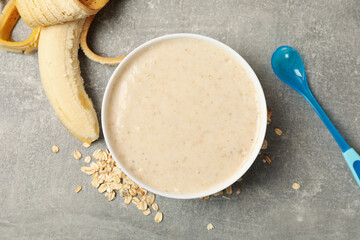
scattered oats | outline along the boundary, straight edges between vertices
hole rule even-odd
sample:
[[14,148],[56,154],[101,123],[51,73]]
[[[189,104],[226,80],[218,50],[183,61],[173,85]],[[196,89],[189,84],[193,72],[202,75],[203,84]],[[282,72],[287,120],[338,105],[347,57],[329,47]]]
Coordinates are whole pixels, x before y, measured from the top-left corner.
[[88,156],[86,158],[85,156],[84,162],[88,164],[91,162],[91,158],[92,157]]
[[292,188],[296,190],[300,189],[301,185],[300,187],[300,184],[296,183],[293,183],[292,186]]
[[109,192],[108,195],[108,200],[110,201],[114,200],[115,196],[115,191],[111,191],[113,192]]
[[273,163],[272,162],[269,156],[268,155],[264,155],[263,157],[263,161],[264,159],[269,165]]
[[[105,197],[110,201],[114,200],[116,194],[115,190],[118,190],[118,194],[123,197],[125,197],[124,202],[126,204],[134,203],[143,213],[145,215],[151,214],[150,205],[154,211],[158,211],[159,207],[155,202],[155,195],[140,187],[125,174],[116,164],[108,150],[102,151],[101,149],[97,149],[92,155],[94,162],[91,162],[91,156],[88,156],[83,160],[90,165],[81,167],[81,171],[88,175],[92,175],[91,183],[93,187],[98,188],[98,193],[104,193]],[[161,222],[163,217],[162,213],[159,211],[155,217],[155,222]],[[74,157],[79,160],[82,157],[80,151],[76,150],[74,152]]]
[[267,124],[270,124],[271,123],[271,119],[272,111],[273,110],[269,109],[267,111]]
[[281,129],[277,128],[274,129],[274,130],[276,134],[280,136],[284,134],[283,133]]
[[137,206],[138,209],[144,211],[148,208],[148,206],[146,202],[147,201],[141,201]]
[[210,199],[210,196],[203,196],[205,197],[202,197],[199,199],[208,200]]
[[220,191],[214,194],[214,196],[218,196],[223,194],[223,191],[224,190]]
[[110,182],[109,185],[111,189],[115,190],[116,183],[112,182]]
[[207,226],[207,230],[212,230],[214,227],[212,223],[209,223]]
[[99,193],[102,193],[106,191],[107,187],[107,185],[105,184],[104,184],[100,185],[100,187],[98,189]]
[[241,193],[241,189],[239,187],[236,192],[237,195]]
[[231,184],[230,186],[226,188],[226,194],[231,195],[233,191],[232,188]]
[[121,168],[115,167],[113,169],[113,173],[118,174],[118,175],[122,173],[123,172],[119,169]]
[[116,183],[113,185],[113,189],[120,190],[121,190],[123,185],[120,183]]
[[93,179],[91,182],[91,183],[94,188],[98,188],[100,186],[100,182],[96,179]]
[[143,189],[140,189],[136,190],[137,195],[142,196],[143,196],[145,195],[145,191]]
[[132,200],[132,196],[131,195],[127,195],[126,197],[125,195],[124,203],[128,205],[128,203],[129,205]]
[[140,199],[140,201],[147,201],[147,196],[141,196]]
[[140,200],[138,198],[134,197],[133,199],[132,197],[132,203],[136,204],[136,205],[140,204]]
[[91,175],[95,173],[95,169],[92,169],[94,168],[83,166],[85,167],[81,167],[81,171],[87,174],[87,175]]
[[90,144],[85,142],[82,144],[83,147],[88,148],[91,146],[91,142]]
[[107,160],[107,156],[106,152],[102,151],[99,153],[99,160],[102,161]]
[[154,211],[158,211],[159,209],[158,204],[156,203],[154,203],[150,206],[152,207]]
[[[105,176],[107,175],[99,172],[101,171],[97,172],[101,174],[99,174],[99,179],[101,179],[104,183],[105,180]],[[92,168],[91,167],[91,169],[92,169]]]
[[229,200],[232,198],[226,196],[222,196],[222,198]]
[[98,149],[94,151],[93,156],[97,161],[99,158],[100,151],[101,152],[103,151],[100,149]]
[[155,199],[155,195],[151,193],[152,194],[149,194],[146,200],[148,205],[152,205],[153,204]]
[[110,193],[114,190],[111,188],[111,184],[107,184],[106,192],[107,191],[109,193]]
[[244,179],[240,178],[236,181],[239,182],[240,182]]
[[147,216],[147,215],[151,214],[151,210],[149,208],[142,212],[143,213],[143,215]]
[[81,186],[77,186],[75,190],[76,193],[80,192],[82,190],[82,186],[80,185]]
[[261,149],[264,150],[266,150],[268,146],[268,143],[266,139],[264,139]]
[[157,212],[157,214],[155,216],[155,221],[156,223],[160,223],[162,221],[163,217],[163,216],[162,212]]
[[52,146],[52,150],[54,153],[58,153],[59,151],[59,150],[58,146],[54,145]]
[[91,161],[90,167],[96,171],[100,170],[99,169],[99,167],[96,163],[92,162]]
[[108,174],[105,174],[105,182],[111,182],[112,181],[112,177]]
[[99,176],[98,180],[100,184],[103,184],[104,183],[104,179],[100,177]]
[[113,181],[118,184],[120,184],[121,180],[119,176],[120,175],[115,174],[113,177]]
[[124,197],[125,196],[129,195],[127,191],[128,190],[126,190],[122,188],[119,190],[119,194]]
[[136,196],[137,195],[137,191],[133,188],[131,188],[130,187],[129,192],[131,196]]
[[75,159],[80,160],[82,156],[80,152],[78,150],[74,150],[73,155]]

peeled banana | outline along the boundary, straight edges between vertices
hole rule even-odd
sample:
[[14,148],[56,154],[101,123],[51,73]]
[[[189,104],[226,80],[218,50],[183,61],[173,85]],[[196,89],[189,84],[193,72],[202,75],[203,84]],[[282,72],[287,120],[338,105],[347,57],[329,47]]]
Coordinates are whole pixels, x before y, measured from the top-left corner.
[[32,28],[40,26],[47,26],[65,23],[76,20],[83,19],[87,17],[95,14],[102,8],[106,5],[109,0],[16,0],[16,5],[21,16],[25,23]]
[[[105,64],[118,64],[125,57],[115,58],[106,58],[97,55],[90,50],[86,42],[86,36],[94,15],[110,0],[10,0],[0,16],[0,46],[6,50],[11,51],[28,53],[38,47],[38,56],[40,73],[42,84],[50,102],[53,107],[58,118],[69,131],[76,137],[89,144],[94,141],[99,137],[99,123],[92,102],[85,91],[82,78],[80,74],[80,70],[78,58],[78,52],[80,41],[86,55],[93,60]],[[26,40],[22,42],[11,42],[11,33],[20,16],[21,16],[27,25],[34,28],[30,37]]]
[[[78,58],[78,53],[80,34],[85,20],[79,20],[59,25],[49,26],[42,29],[38,47],[38,55],[40,74],[43,86],[50,102],[54,109],[57,116],[66,128],[75,136],[84,142],[91,143],[99,137],[99,126],[96,113],[92,103],[85,91],[82,78],[80,74],[80,70]],[[61,38],[61,41],[56,40]]]

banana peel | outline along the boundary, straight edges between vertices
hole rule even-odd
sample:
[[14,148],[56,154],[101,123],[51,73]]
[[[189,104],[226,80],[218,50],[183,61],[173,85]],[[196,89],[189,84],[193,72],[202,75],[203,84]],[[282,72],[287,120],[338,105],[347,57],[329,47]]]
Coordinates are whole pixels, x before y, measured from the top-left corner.
[[125,57],[126,56],[112,58],[104,57],[98,55],[92,51],[89,47],[87,43],[87,35],[91,24],[95,16],[95,15],[88,17],[85,22],[83,28],[80,38],[80,44],[81,48],[86,56],[93,61],[103,64],[112,65],[118,65]]
[[[94,141],[99,137],[99,123],[91,100],[86,93],[80,72],[80,68],[78,58],[78,51],[80,43],[84,52],[90,59],[103,64],[117,65],[125,57],[115,58],[107,58],[99,56],[90,50],[86,41],[88,31],[95,14],[110,1],[108,0],[10,0],[0,16],[0,45],[4,50],[22,53],[28,53],[38,48],[38,55],[40,74],[42,83],[47,96],[57,116],[64,126],[76,137],[82,141],[89,144]],[[20,42],[13,42],[11,38],[11,34],[16,24],[20,17],[24,20],[27,25],[33,28],[33,32],[27,40]]]
[[15,0],[10,0],[3,10],[0,16],[0,46],[3,50],[8,51],[27,54],[31,52],[37,48],[41,27],[34,28],[31,34],[26,40],[18,42],[14,42],[11,37],[14,28],[20,18],[20,15],[15,5]]

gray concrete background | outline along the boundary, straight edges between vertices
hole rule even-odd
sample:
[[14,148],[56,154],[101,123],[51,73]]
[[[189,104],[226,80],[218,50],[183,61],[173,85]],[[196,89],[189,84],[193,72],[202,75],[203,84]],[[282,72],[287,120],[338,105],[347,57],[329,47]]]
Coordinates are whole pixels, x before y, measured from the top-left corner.
[[[356,0],[274,0],[270,1],[256,0],[210,0],[206,1],[194,0],[167,1],[153,0],[112,0],[97,16],[89,37],[91,47],[98,52],[106,53],[110,56],[124,55],[145,41],[164,34],[182,32],[198,33],[215,38],[229,45],[241,54],[253,68],[258,76],[264,89],[269,107],[273,110],[273,123],[268,130],[269,148],[266,153],[272,158],[273,165],[264,164],[259,157],[241,182],[234,185],[242,189],[242,194],[231,196],[231,201],[216,196],[208,200],[175,200],[158,197],[157,201],[164,214],[164,221],[157,225],[153,220],[154,215],[145,217],[133,206],[125,206],[121,197],[110,203],[91,186],[89,177],[79,171],[84,162],[73,159],[72,152],[77,147],[85,155],[100,147],[105,148],[103,137],[87,150],[81,147],[81,143],[69,134],[56,118],[42,88],[38,71],[37,54],[23,55],[0,51],[0,124],[1,137],[0,142],[0,239],[350,239],[360,239],[360,191],[342,157],[341,152],[329,133],[304,99],[277,79],[273,73],[270,64],[271,55],[278,46],[286,44],[297,48],[304,59],[311,88],[319,101],[351,146],[360,151],[360,107],[359,102],[360,82],[360,1]],[[114,68],[91,62],[80,53],[81,66],[87,89],[99,114],[105,86]],[[29,31],[22,22],[13,34],[15,39],[24,38]],[[285,132],[282,137],[275,136],[273,127],[279,127]],[[52,143],[60,146],[60,152],[56,155],[51,152]],[[302,187],[297,192],[291,188],[292,182],[299,182]],[[83,185],[83,189],[78,195],[73,191],[77,185]],[[216,227],[210,232],[205,228],[210,222]]]

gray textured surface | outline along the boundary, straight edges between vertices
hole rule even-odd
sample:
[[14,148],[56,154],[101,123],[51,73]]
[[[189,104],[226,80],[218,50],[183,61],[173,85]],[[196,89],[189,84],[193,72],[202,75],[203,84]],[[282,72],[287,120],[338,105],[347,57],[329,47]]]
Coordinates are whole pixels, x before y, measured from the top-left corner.
[[[344,136],[355,149],[360,150],[360,107],[359,102],[360,82],[360,2],[356,0],[319,0],[315,1],[275,0],[271,1],[255,0],[242,1],[230,0],[214,0],[208,1],[192,0],[168,1],[112,0],[98,15],[89,37],[91,45],[96,51],[115,56],[123,55],[145,41],[164,34],[180,32],[189,32],[203,34],[220,40],[232,47],[246,59],[256,72],[263,86],[269,107],[273,110],[273,123],[268,130],[269,148],[267,152],[274,162],[270,167],[259,158],[244,177],[244,182],[235,185],[243,190],[241,194],[228,200],[217,197],[209,201],[197,200],[175,200],[158,197],[157,201],[165,216],[162,224],[153,223],[153,215],[145,217],[133,206],[125,206],[120,198],[110,203],[91,186],[89,177],[80,172],[79,167],[84,164],[73,159],[72,152],[77,147],[85,154],[105,145],[102,138],[88,150],[83,149],[80,142],[70,135],[55,117],[42,88],[39,77],[36,52],[27,56],[0,51],[0,109],[1,113],[0,166],[0,239],[221,239],[360,239],[360,192],[347,167],[336,144],[329,133],[305,101],[276,78],[271,70],[270,59],[272,53],[279,45],[288,44],[299,50],[304,59],[311,87],[319,101]],[[99,113],[105,86],[114,68],[91,62],[80,53],[80,59],[87,90]],[[25,25],[21,23],[15,32],[15,38],[25,38]],[[276,136],[272,131],[277,125],[285,132],[282,137]],[[51,152],[52,143],[60,146],[60,152],[56,155]],[[294,181],[299,182],[302,187],[298,192],[290,187]],[[83,189],[78,195],[73,191],[77,185],[83,185]],[[216,227],[211,231],[207,231],[206,226],[210,221]]]

